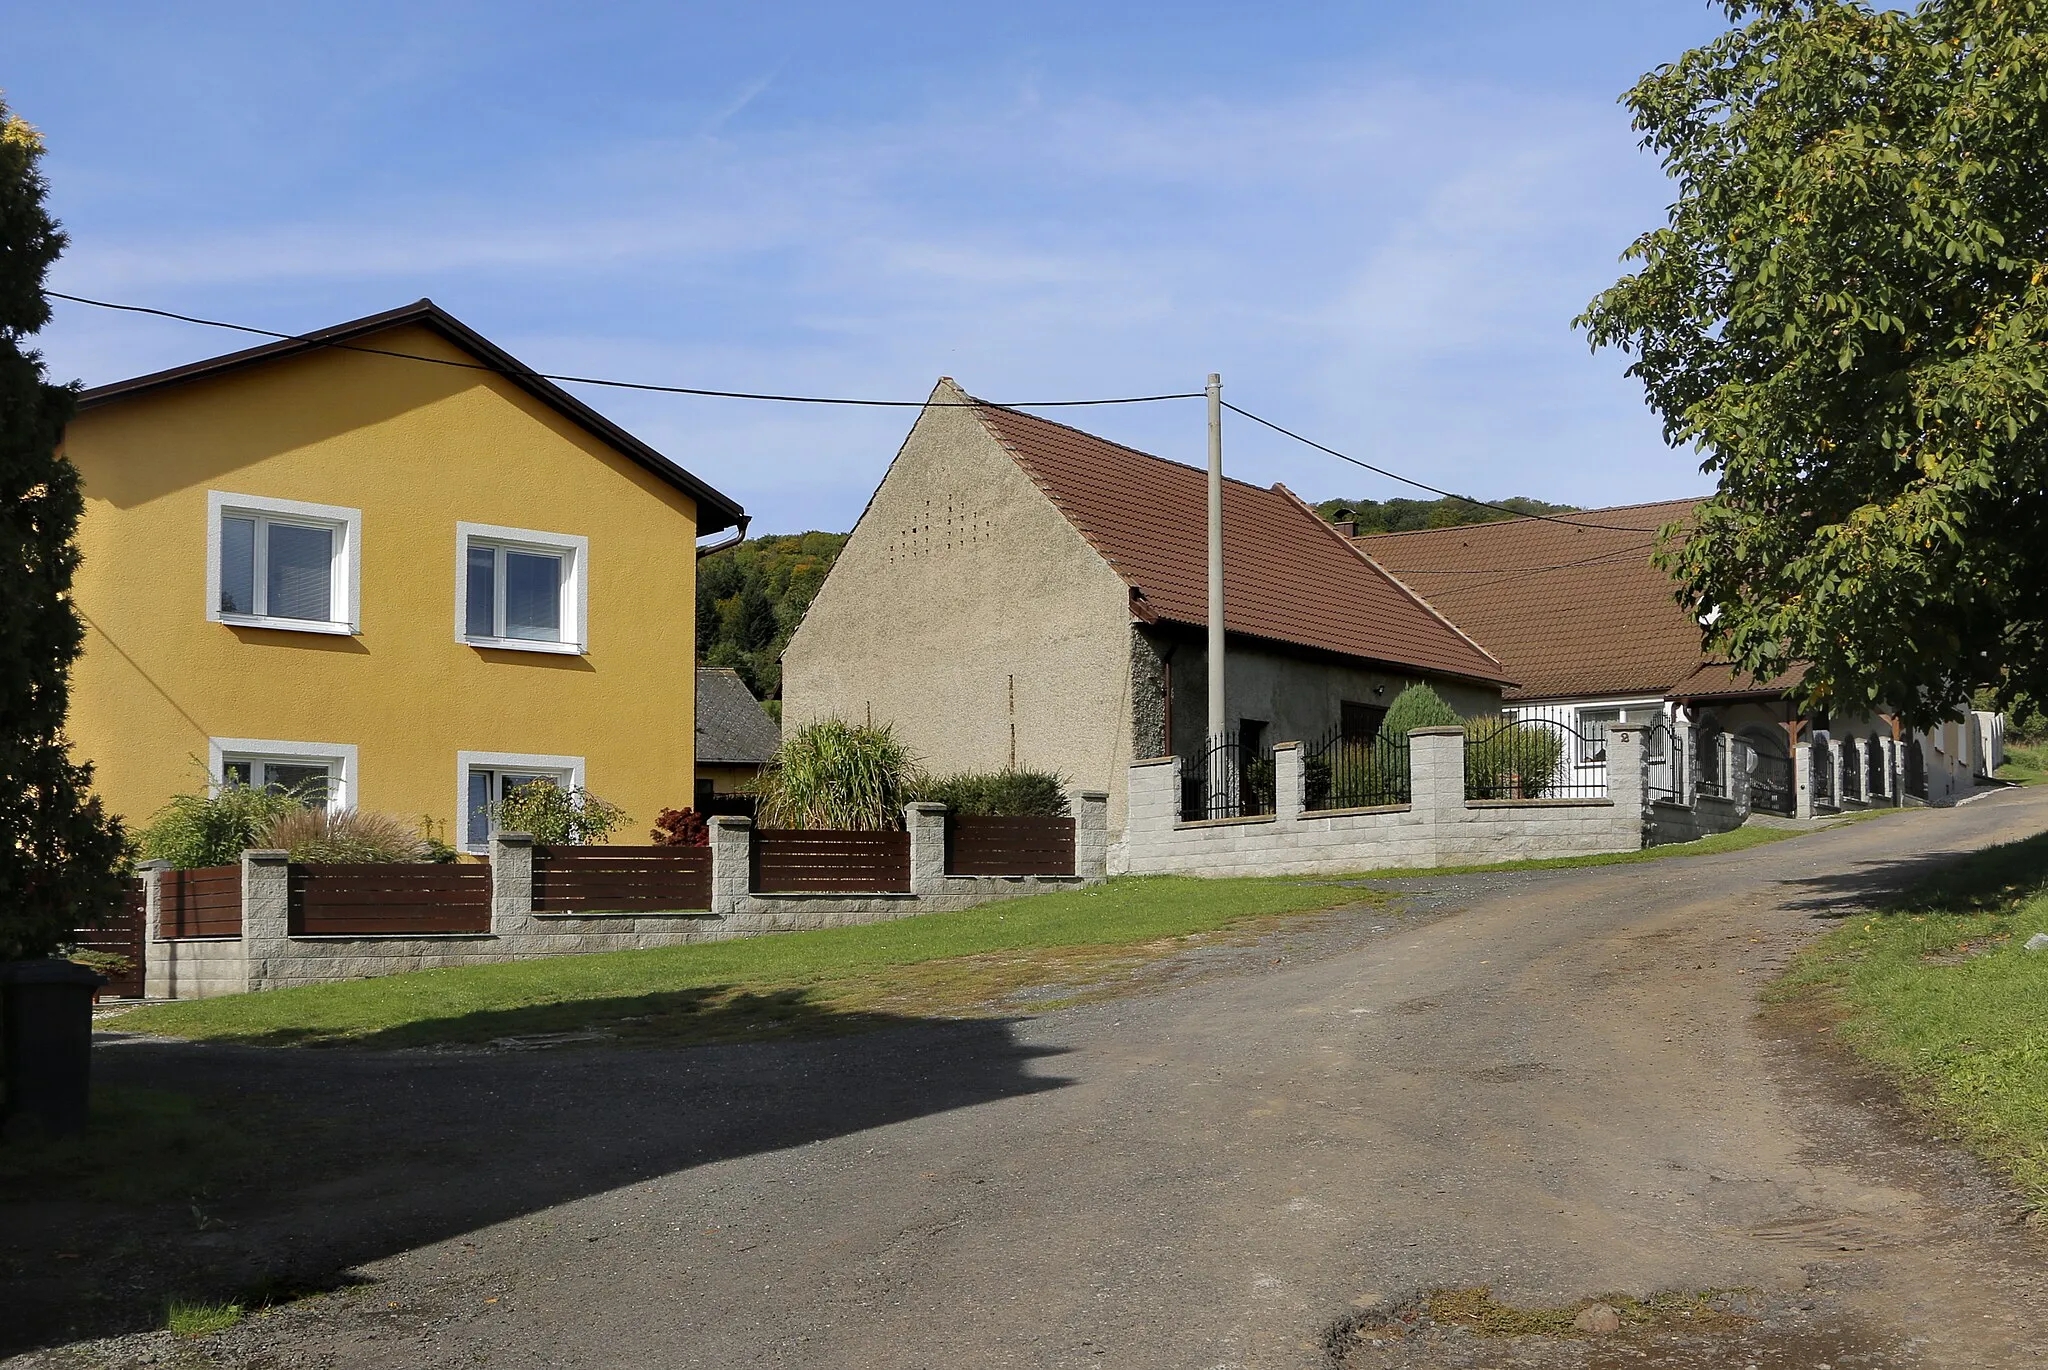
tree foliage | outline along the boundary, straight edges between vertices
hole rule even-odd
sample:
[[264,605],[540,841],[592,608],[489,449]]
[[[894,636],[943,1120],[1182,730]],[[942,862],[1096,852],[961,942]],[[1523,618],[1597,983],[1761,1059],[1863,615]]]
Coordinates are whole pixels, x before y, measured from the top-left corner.
[[1354,515],[1358,535],[1451,527],[1502,521],[1520,516],[1577,512],[1578,506],[1550,503],[1518,495],[1494,502],[1495,507],[1455,497],[1426,500],[1397,498],[1384,501],[1327,499],[1314,506],[1323,519],[1334,522],[1338,511],[1349,509]]
[[780,699],[780,656],[850,535],[815,532],[748,539],[730,550],[704,559],[698,566],[696,619],[698,657],[702,665],[735,668],[759,699]]
[[1811,702],[1845,711],[1889,703],[1925,726],[1988,685],[2000,697],[2048,691],[2048,156],[2048,5],[2036,0],[1930,0],[1907,14],[1839,0],[1727,3],[1732,31],[1647,76],[1625,96],[1646,147],[1660,155],[1679,192],[1665,223],[1628,249],[1635,270],[1595,300],[1580,321],[1595,344],[1625,348],[1670,441],[1697,445],[1720,484],[1690,536],[1663,551],[1685,601],[1710,622],[1707,644],[1759,679],[1804,660]]
[[1394,699],[1381,723],[1380,735],[1395,738],[1403,738],[1414,729],[1429,727],[1457,727],[1463,721],[1453,708],[1427,684],[1419,682],[1406,688]]
[[50,316],[41,285],[66,241],[44,208],[46,187],[38,166],[43,148],[37,133],[0,103],[0,816],[0,960],[46,955],[64,942],[68,931],[101,918],[119,902],[126,847],[120,827],[90,792],[90,769],[69,759],[64,732],[70,667],[80,651],[83,629],[69,596],[78,556],[73,540],[83,505],[78,473],[57,450],[74,405],[74,390],[49,384],[39,354],[23,346]]

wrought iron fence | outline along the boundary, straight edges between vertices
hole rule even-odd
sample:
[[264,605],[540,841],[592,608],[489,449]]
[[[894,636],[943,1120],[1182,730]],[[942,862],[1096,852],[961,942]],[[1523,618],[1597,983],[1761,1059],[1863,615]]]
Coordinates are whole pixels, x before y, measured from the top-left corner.
[[1887,795],[1887,769],[1885,763],[1882,741],[1874,732],[1866,742],[1867,778],[1866,794],[1873,799]]
[[1505,721],[1497,726],[1479,725],[1466,733],[1465,744],[1466,798],[1486,800],[1557,798],[1604,798],[1608,791],[1604,758],[1604,729],[1594,738],[1557,719],[1537,717]]
[[1861,768],[1855,743],[1851,741],[1844,741],[1839,748],[1839,778],[1837,792],[1841,802],[1859,798]]
[[1682,781],[1679,771],[1680,758],[1676,748],[1674,734],[1669,725],[1659,722],[1648,726],[1643,735],[1646,772],[1645,802],[1676,801],[1681,793]]
[[1753,810],[1790,816],[1796,813],[1796,792],[1794,758],[1751,749],[1750,805]]
[[1832,809],[1836,807],[1834,780],[1835,771],[1826,741],[1816,739],[1810,745],[1810,772],[1814,807]]
[[1411,803],[1409,737],[1384,734],[1370,741],[1345,736],[1341,726],[1322,739],[1302,748],[1304,803],[1306,810],[1323,811]]
[[1907,795],[1925,800],[1928,795],[1928,783],[1925,757],[1922,740],[1916,735],[1905,748],[1904,767],[1904,787]]
[[1182,821],[1271,815],[1275,810],[1275,770],[1271,750],[1247,750],[1236,738],[1213,741],[1201,755],[1182,760]]

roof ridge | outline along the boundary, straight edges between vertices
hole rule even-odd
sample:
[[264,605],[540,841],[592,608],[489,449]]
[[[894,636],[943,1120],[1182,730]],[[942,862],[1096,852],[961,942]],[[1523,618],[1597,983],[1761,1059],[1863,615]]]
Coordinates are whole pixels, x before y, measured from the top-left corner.
[[[553,381],[547,379],[425,296],[413,303],[231,352],[80,391],[78,407],[81,411],[190,380],[206,379],[247,366],[292,358],[333,346],[349,350],[350,340],[409,325],[423,327],[483,364],[474,369],[501,377],[692,498],[697,504],[699,534],[747,523],[748,517],[737,503]],[[353,349],[377,356],[378,349]]]
[[[961,390],[976,407],[977,413],[984,410],[1014,415],[1070,432],[1095,442],[1103,443],[1140,458],[1207,477],[1207,466],[1197,466],[1144,451],[1060,421],[1031,413],[1015,407],[995,404]],[[1222,480],[1248,490],[1270,494],[1270,488],[1227,475]]]

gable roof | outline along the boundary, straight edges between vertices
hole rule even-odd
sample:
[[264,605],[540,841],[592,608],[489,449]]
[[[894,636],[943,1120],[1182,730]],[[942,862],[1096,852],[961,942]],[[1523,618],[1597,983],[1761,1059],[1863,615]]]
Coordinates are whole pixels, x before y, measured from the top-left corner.
[[[1225,622],[1227,631],[1390,665],[1487,683],[1506,683],[1508,675],[1492,657],[1373,564],[1289,491],[1224,481]],[[1024,412],[976,402],[973,412],[1059,510],[1132,589],[1132,612],[1141,619],[1199,626],[1207,623],[1207,473]]]
[[553,382],[542,377],[427,298],[414,303],[319,330],[149,374],[83,390],[77,403],[80,411],[168,387],[330,347],[349,348],[360,338],[397,327],[416,326],[430,330],[478,359],[482,369],[498,373],[575,424],[691,497],[698,505],[697,529],[700,535],[743,524],[747,517],[740,505],[703,482]]
[[1528,518],[1442,529],[1371,535],[1356,540],[1366,553],[1484,645],[1519,683],[1509,697],[1525,699],[1643,695],[1663,696],[1702,663],[1700,626],[1675,599],[1673,581],[1649,561],[1659,528],[1688,521],[1700,501],[1687,499],[1617,507],[1558,516],[1567,522]]
[[742,678],[733,669],[698,667],[696,671],[696,759],[701,764],[759,765],[774,758],[780,743],[780,728],[762,707]]

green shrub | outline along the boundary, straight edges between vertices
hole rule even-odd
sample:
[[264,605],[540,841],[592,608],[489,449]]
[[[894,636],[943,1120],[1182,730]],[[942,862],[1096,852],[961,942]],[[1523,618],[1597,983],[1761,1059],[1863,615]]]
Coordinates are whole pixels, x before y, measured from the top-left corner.
[[279,817],[263,834],[261,846],[287,851],[292,862],[316,864],[358,864],[411,863],[432,859],[422,838],[401,819],[379,812],[350,809],[334,810],[310,806]]
[[913,799],[925,783],[919,760],[895,735],[888,725],[856,725],[835,718],[810,722],[785,733],[780,749],[760,784],[758,819],[762,827],[858,830],[880,830],[900,827],[903,804]]
[[175,868],[185,869],[236,864],[245,850],[263,845],[261,838],[277,820],[307,807],[301,794],[228,783],[212,794],[175,795],[140,833],[140,851],[144,858],[168,861]]
[[962,816],[1014,817],[1035,816],[1063,817],[1069,814],[1064,777],[1055,773],[1014,768],[986,772],[964,772],[931,779],[918,788],[917,799],[946,804],[951,813]]
[[490,819],[496,830],[528,833],[541,845],[583,845],[602,842],[629,820],[626,812],[579,787],[563,788],[546,779],[538,779],[519,786],[490,809]]
[[1418,683],[1407,688],[1394,700],[1381,724],[1381,734],[1401,739],[1416,728],[1458,726],[1462,721],[1455,711],[1427,684]]
[[1468,797],[1541,799],[1555,787],[1567,740],[1560,730],[1541,724],[1515,724],[1500,715],[1484,715],[1465,720],[1466,746],[1466,786]]

